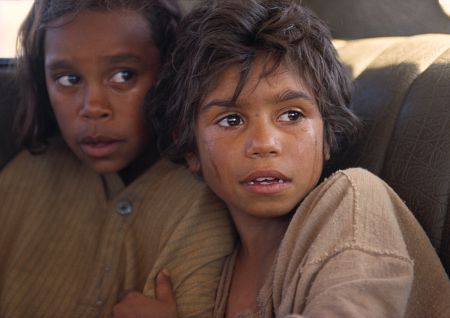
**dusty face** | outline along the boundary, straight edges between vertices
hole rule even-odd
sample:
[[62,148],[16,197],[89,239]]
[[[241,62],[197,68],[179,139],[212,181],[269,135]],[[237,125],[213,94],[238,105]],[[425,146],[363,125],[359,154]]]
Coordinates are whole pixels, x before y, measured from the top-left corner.
[[254,217],[280,217],[290,212],[317,183],[321,175],[324,159],[324,129],[322,117],[309,88],[296,74],[289,71],[285,65],[281,65],[276,72],[266,78],[260,78],[264,62],[261,58],[256,60],[243,91],[235,104],[230,104],[239,76],[238,68],[232,68],[223,75],[217,87],[209,93],[201,107],[196,128],[198,152],[187,156],[188,164],[193,171],[200,171],[208,184],[226,203],[234,217],[243,214]]
[[148,24],[138,12],[124,10],[112,11],[83,11],[73,20],[53,28],[49,27],[46,32],[45,45],[45,64],[46,82],[52,107],[64,139],[73,152],[84,162],[99,173],[116,172],[126,167],[145,149],[148,139],[147,132],[143,120],[142,108],[144,97],[157,78],[160,68],[159,50],[153,45]]

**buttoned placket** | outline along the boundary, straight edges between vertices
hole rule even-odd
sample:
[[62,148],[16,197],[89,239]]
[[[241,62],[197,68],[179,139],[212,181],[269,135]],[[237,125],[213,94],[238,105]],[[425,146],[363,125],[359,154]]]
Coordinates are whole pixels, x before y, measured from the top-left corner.
[[[120,258],[127,230],[132,222],[135,214],[134,197],[133,193],[126,193],[124,185],[119,182],[113,175],[103,181],[108,194],[117,194],[115,198],[108,198],[105,206],[107,215],[99,244],[98,253],[94,266],[92,278],[87,284],[87,290],[81,302],[90,308],[79,308],[78,313],[84,317],[101,317],[104,310],[104,306],[108,304],[108,299],[114,287],[115,281],[118,276],[118,272],[120,263]],[[86,315],[87,311],[90,314]]]

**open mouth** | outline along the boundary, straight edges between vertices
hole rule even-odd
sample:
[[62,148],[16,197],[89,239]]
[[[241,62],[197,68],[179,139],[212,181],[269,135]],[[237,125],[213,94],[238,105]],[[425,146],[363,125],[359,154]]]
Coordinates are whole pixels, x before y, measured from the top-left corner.
[[273,170],[267,170],[265,171],[256,171],[246,176],[241,182],[245,189],[255,194],[260,195],[276,195],[284,192],[291,187],[292,180],[279,171]]
[[251,180],[247,182],[249,185],[258,185],[256,184],[265,185],[278,184],[282,184],[286,182],[284,179],[271,177],[258,177],[257,179]]
[[86,137],[81,140],[80,144],[81,148],[85,154],[91,157],[97,157],[97,158],[109,156],[113,154],[119,148],[120,141],[112,138],[106,137]]
[[81,140],[81,142],[82,144],[93,145],[91,146],[109,144],[115,142],[117,142],[117,140],[112,138],[106,137],[86,137]]

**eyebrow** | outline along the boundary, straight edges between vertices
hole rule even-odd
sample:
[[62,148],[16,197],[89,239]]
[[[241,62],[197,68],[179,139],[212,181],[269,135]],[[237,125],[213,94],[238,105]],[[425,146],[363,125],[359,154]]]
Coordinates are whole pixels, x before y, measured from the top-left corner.
[[60,69],[70,68],[70,64],[68,61],[64,60],[50,60],[48,63],[46,60],[45,67],[51,71],[57,70]]
[[[117,55],[105,56],[100,59],[107,64],[117,64],[125,62],[140,62],[142,59],[138,56],[131,54],[126,54],[122,55]],[[46,68],[52,71],[54,70],[70,68],[72,64],[70,60],[60,59],[62,60],[56,59],[55,60],[51,60],[47,63],[45,65]]]
[[124,54],[126,55],[121,55],[105,56],[105,57],[101,59],[104,60],[108,63],[111,64],[115,64],[123,62],[128,62],[132,61],[139,62],[142,60],[139,56],[132,54]]
[[[308,94],[302,91],[292,90],[287,90],[283,92],[274,96],[274,98],[270,101],[276,104],[292,100],[299,99],[305,100],[312,103],[315,103],[315,100]],[[203,111],[209,108],[214,106],[223,107],[229,107],[233,105],[233,101],[231,98],[225,100],[215,99],[202,106],[201,109]]]
[[302,91],[294,90],[287,90],[279,94],[274,97],[273,102],[278,103],[280,103],[296,99],[302,99],[314,103],[315,101],[310,95]]
[[233,100],[231,99],[223,100],[217,99],[215,99],[200,107],[201,110],[205,110],[214,106],[223,107],[229,107],[233,104]]

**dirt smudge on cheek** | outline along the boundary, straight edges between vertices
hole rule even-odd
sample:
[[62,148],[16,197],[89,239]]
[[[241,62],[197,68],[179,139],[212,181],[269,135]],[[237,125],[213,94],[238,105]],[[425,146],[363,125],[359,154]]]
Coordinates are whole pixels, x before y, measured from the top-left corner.
[[[212,140],[211,141],[207,141],[204,145],[206,154],[206,158],[207,162],[205,162],[205,164],[211,167],[213,172],[216,179],[216,181],[220,182],[221,180],[221,176],[218,164],[215,159],[219,156],[216,152],[218,152],[217,145],[217,140]],[[220,139],[218,142],[220,143]]]
[[306,182],[304,183],[311,185],[311,190],[316,186],[320,178],[322,172],[323,166],[323,140],[321,140],[322,136],[314,132],[305,129],[302,133],[303,137],[297,136],[297,143],[298,159],[301,160],[300,165],[304,170],[303,173]]
[[314,182],[314,188],[320,178],[321,172],[322,174],[323,164],[323,141],[318,139],[320,138],[316,135],[312,138],[314,138],[314,149],[313,164],[311,178],[310,182]]

